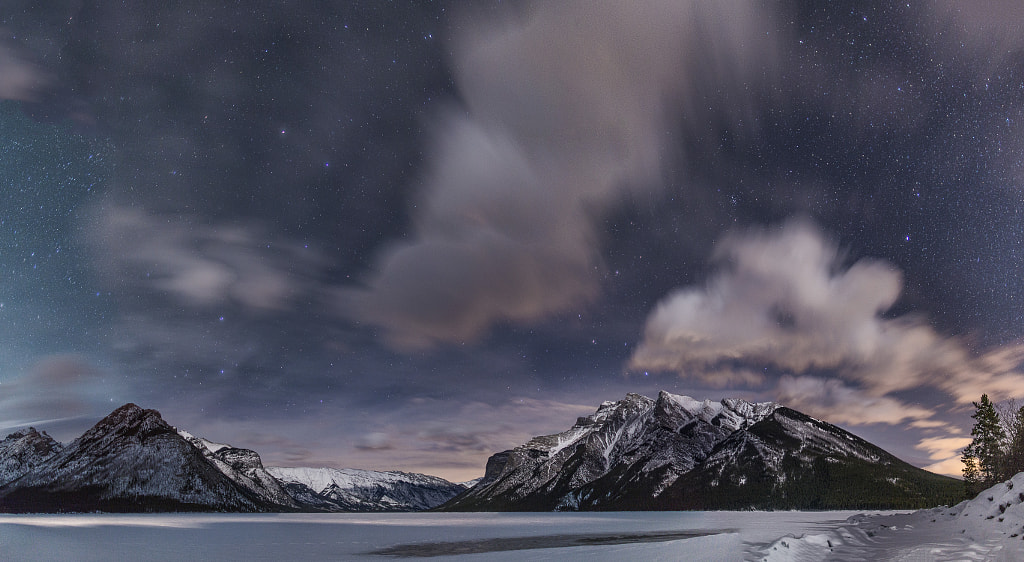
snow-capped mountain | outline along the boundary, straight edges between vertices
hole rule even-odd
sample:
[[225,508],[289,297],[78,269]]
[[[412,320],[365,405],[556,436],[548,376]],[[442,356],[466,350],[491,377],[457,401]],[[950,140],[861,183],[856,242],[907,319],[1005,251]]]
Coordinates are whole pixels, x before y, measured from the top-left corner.
[[194,510],[227,511],[263,511],[273,507],[235,483],[204,457],[203,453],[182,437],[153,410],[145,410],[133,404],[126,404],[110,414],[67,446],[19,478],[0,487],[0,511],[171,511]]
[[558,434],[534,438],[525,444],[489,458],[483,480],[440,508],[447,510],[590,510],[919,507],[956,500],[963,487],[958,481],[917,469],[848,432],[774,403],[752,403],[742,400],[702,401],[661,391],[657,400],[631,393],[618,402],[604,402],[594,414],[579,419],[571,429]]
[[466,485],[453,483],[438,477],[413,473],[348,469],[267,467],[267,471],[275,478],[280,481],[296,501],[319,509],[331,511],[418,511],[430,509],[442,504],[467,489]]
[[137,511],[414,511],[435,507],[468,488],[433,476],[395,472],[297,468],[265,469],[257,452],[214,442],[168,425],[157,412],[126,403],[66,447],[32,428],[12,434],[0,442],[0,512]]
[[178,429],[177,433],[202,453],[207,460],[232,481],[267,504],[298,510],[305,507],[294,500],[278,480],[271,476],[263,466],[262,461],[258,454],[250,449],[236,448],[229,445],[216,443],[194,436],[186,431]]
[[56,441],[45,432],[40,432],[31,427],[26,430],[13,433],[0,442],[0,486],[21,477],[61,451],[62,445]]

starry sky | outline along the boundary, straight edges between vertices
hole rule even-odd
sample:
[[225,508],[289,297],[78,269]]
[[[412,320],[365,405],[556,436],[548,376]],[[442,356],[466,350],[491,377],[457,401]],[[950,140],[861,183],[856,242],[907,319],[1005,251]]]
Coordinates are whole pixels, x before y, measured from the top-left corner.
[[562,431],[603,401],[666,390],[699,398],[773,400],[847,428],[919,466],[957,475],[959,451],[969,440],[971,403],[986,391],[994,400],[1024,399],[1024,225],[1024,61],[1023,6],[1011,0],[903,2],[722,1],[380,2],[6,0],[0,6],[0,435],[32,424],[67,442],[125,401],[158,409],[169,422],[212,440],[255,449],[268,465],[348,467],[426,472],[461,481],[481,475],[487,456],[538,435]]

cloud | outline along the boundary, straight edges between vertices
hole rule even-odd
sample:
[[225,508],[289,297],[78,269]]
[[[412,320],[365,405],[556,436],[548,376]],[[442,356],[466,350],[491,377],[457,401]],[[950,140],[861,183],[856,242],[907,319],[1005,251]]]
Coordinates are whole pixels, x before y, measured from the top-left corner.
[[40,69],[17,54],[16,50],[0,43],[0,99],[26,101],[33,101],[37,99],[39,91],[50,83],[50,78]]
[[389,451],[396,448],[387,434],[382,432],[372,432],[363,436],[354,446],[357,450],[364,451]]
[[[884,315],[897,300],[901,289],[901,274],[887,263],[865,259],[844,266],[839,248],[808,222],[794,221],[772,230],[751,230],[726,236],[714,254],[722,269],[703,286],[679,289],[660,302],[647,320],[643,339],[629,362],[634,370],[673,371],[686,378],[708,379],[724,367],[753,369],[769,367],[784,373],[808,375],[803,377],[783,376],[776,390],[780,398],[826,413],[828,418],[853,423],[902,423],[908,420],[920,427],[934,426],[930,411],[905,405],[886,394],[928,385],[947,392],[963,405],[987,392],[996,399],[1024,396],[1024,377],[1017,370],[1024,357],[1024,347],[1009,346],[974,355],[959,339],[940,335],[919,315],[892,317]],[[836,380],[814,378],[824,374]]]
[[197,307],[230,304],[257,311],[281,310],[289,307],[296,298],[307,295],[313,288],[312,277],[319,267],[320,259],[316,252],[291,241],[268,235],[255,226],[202,224],[198,218],[180,215],[161,216],[128,206],[113,204],[100,210],[92,236],[104,278],[114,287],[138,294],[167,294],[180,303]]
[[432,160],[419,194],[411,238],[380,252],[364,289],[346,289],[339,294],[344,308],[353,318],[383,328],[388,339],[399,348],[415,348],[474,339],[496,322],[529,322],[588,302],[597,295],[601,263],[593,218],[615,203],[624,191],[643,191],[657,185],[665,154],[665,124],[681,113],[706,111],[699,99],[713,90],[744,93],[744,80],[764,68],[772,50],[767,34],[757,31],[769,18],[747,2],[673,2],[656,0],[638,3],[584,2],[537,3],[523,18],[487,24],[475,20],[455,41],[454,69],[465,108],[452,108],[437,118]]
[[110,405],[110,396],[104,393],[114,391],[107,383],[105,374],[84,357],[73,354],[57,354],[41,357],[25,372],[0,382],[0,438],[6,431],[33,425],[41,428],[65,427],[71,422],[88,416],[105,415]]
[[366,407],[355,403],[318,408],[307,412],[255,419],[248,417],[230,418],[199,413],[194,407],[173,406],[161,410],[169,422],[200,436],[219,442],[230,440],[232,445],[258,450],[266,466],[325,466],[382,470],[397,469],[438,475],[454,481],[463,481],[482,476],[488,456],[524,443],[534,436],[560,432],[570,427],[577,417],[592,414],[596,407],[551,399],[512,397],[489,403],[461,398],[449,399],[415,398],[388,405],[388,414],[384,420],[370,412],[353,416],[352,412]]
[[1024,47],[1024,39],[1017,24],[1024,18],[1024,4],[1014,0],[981,0],[967,4],[953,0],[940,0],[926,4],[926,8],[932,12],[929,17],[924,18],[924,23],[933,29],[938,40],[934,43],[952,56],[963,56],[965,49],[969,49],[981,59],[987,62],[973,69],[984,74],[993,73],[1000,64],[1019,54]]
[[970,444],[973,439],[966,437],[931,437],[920,441],[915,448],[928,452],[930,460],[939,461],[923,468],[929,471],[961,478],[964,466],[961,460],[962,449]]
[[901,275],[886,263],[863,260],[843,271],[837,271],[838,249],[806,222],[792,222],[773,232],[753,231],[727,236],[715,251],[715,259],[722,264],[724,271],[709,281],[706,287],[679,289],[659,303],[647,320],[643,342],[632,357],[632,366],[637,369],[688,371],[703,369],[725,360],[757,360],[799,373],[813,368],[835,368],[847,363],[860,364],[874,360],[891,323],[878,315],[892,306],[900,293]]
[[838,380],[807,376],[797,377],[786,375],[780,379],[776,388],[776,395],[779,402],[810,415],[825,419],[833,423],[859,425],[878,423],[896,425],[907,422],[916,427],[943,427],[947,425],[932,418],[938,413],[934,410],[910,405],[888,396],[871,396]]
[[1024,362],[1024,344],[1010,344],[990,350],[955,371],[954,376],[939,379],[938,385],[953,395],[960,404],[968,404],[979,399],[982,394],[987,393],[995,402],[1024,397],[1024,375],[1020,371],[1020,367]]

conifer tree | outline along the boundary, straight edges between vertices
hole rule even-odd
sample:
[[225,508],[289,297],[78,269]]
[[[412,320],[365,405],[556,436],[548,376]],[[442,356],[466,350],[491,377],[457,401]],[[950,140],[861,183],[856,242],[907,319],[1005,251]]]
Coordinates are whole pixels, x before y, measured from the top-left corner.
[[962,455],[961,460],[964,466],[963,471],[963,477],[965,489],[965,493],[968,498],[975,496],[983,488],[980,484],[980,477],[977,462],[972,443],[965,448]]
[[1004,461],[1003,449],[1006,442],[1006,435],[995,407],[986,394],[983,394],[980,402],[973,402],[976,412],[971,416],[976,420],[971,432],[973,440],[965,449],[962,457],[965,467],[963,472],[965,484],[969,495],[975,494],[999,481],[1003,475]]

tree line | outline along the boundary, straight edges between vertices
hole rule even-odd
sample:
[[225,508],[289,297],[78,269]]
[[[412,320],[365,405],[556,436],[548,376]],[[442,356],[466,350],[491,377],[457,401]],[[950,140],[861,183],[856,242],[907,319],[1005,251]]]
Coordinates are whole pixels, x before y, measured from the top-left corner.
[[962,456],[964,481],[968,497],[973,497],[988,487],[1008,479],[1019,472],[1024,471],[1024,406],[1019,406],[1014,400],[1000,407],[993,403],[984,393],[979,402],[972,402],[976,410],[972,417],[975,421],[971,432],[972,442],[964,449]]

